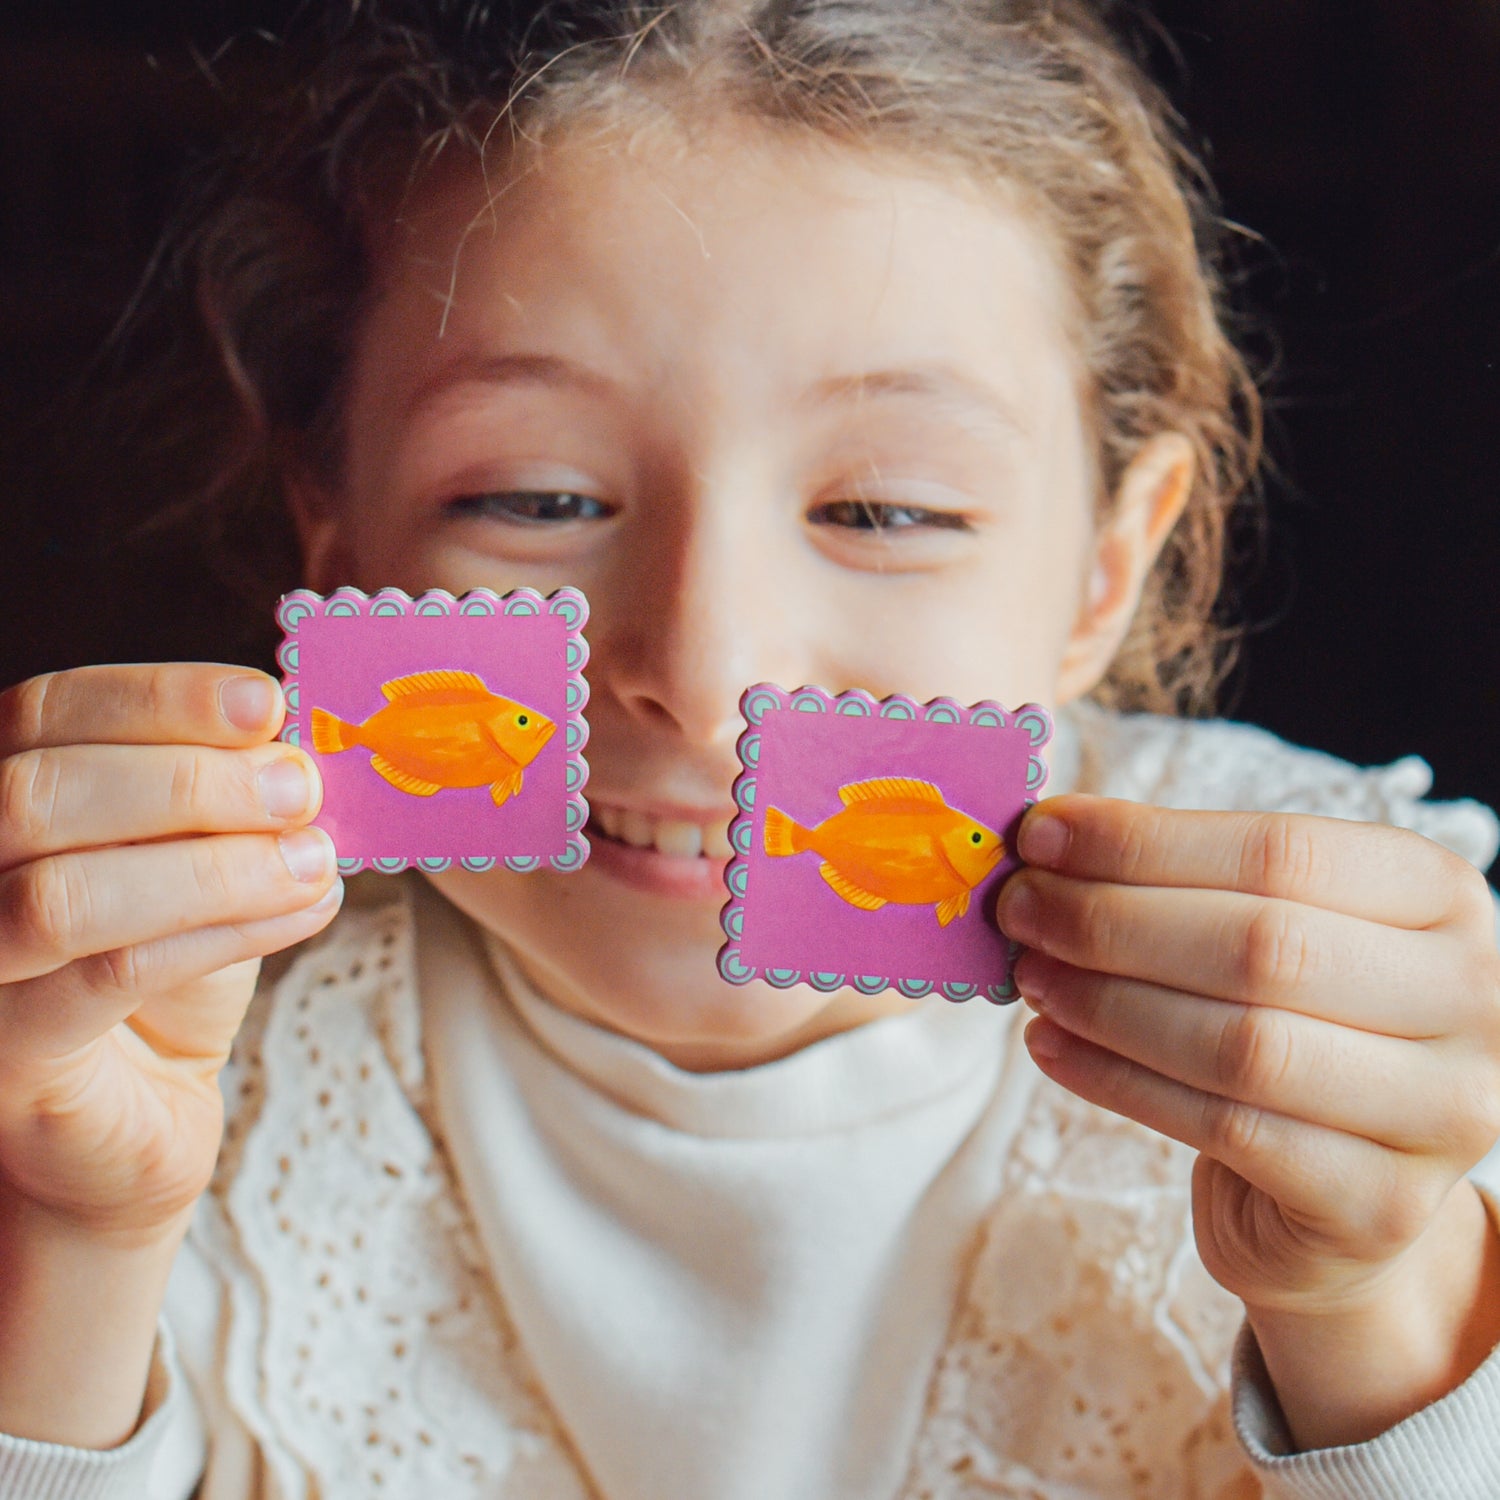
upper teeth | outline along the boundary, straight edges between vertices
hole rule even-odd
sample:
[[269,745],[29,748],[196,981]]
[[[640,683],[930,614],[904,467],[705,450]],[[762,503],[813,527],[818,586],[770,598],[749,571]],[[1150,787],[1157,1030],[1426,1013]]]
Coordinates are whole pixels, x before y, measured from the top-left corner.
[[678,858],[695,858],[702,854],[716,858],[726,858],[732,853],[726,824],[717,822],[706,824],[669,819],[659,819],[640,812],[594,803],[591,807],[592,818],[608,836],[639,848],[654,847],[659,853]]

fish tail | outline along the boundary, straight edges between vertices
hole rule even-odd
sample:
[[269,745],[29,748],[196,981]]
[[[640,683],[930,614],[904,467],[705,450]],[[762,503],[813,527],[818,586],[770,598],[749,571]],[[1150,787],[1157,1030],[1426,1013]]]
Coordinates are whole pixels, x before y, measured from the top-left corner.
[[806,839],[807,831],[788,815],[774,807],[768,807],[764,827],[764,844],[766,853],[774,857],[787,856],[802,852],[807,848]]
[[359,726],[344,721],[324,709],[314,707],[311,711],[311,729],[314,751],[323,754],[337,753],[358,744]]

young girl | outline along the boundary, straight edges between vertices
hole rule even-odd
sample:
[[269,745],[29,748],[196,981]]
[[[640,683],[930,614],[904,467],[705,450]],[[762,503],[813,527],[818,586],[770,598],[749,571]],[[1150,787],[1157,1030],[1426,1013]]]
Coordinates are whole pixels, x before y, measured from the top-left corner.
[[[0,1431],[0,1495],[228,1500],[329,1496],[851,1500],[855,1497],[1480,1497],[1500,1492],[1500,1233],[1473,1172],[1500,1132],[1500,962],[1483,868],[1497,851],[1495,819],[1476,805],[1428,806],[1420,762],[1364,772],[1239,726],[1171,717],[1206,696],[1221,652],[1210,629],[1227,515],[1253,453],[1253,396],[1219,327],[1202,207],[1157,97],[1085,8],[1068,0],[692,0],[650,12],[607,0],[530,7],[353,5],[311,82],[205,192],[162,269],[179,296],[176,380],[219,455],[203,494],[259,493],[294,518],[310,587],[583,588],[591,601],[591,861],[581,873],[372,877],[342,896],[308,758],[273,740],[285,707],[270,678],[209,664],[92,668],[26,683],[0,698]],[[1060,707],[1049,800],[1028,816],[996,920],[1028,948],[1018,978],[1031,1010],[724,985],[714,971],[739,691],[756,680]],[[260,959],[323,934],[257,979]]]

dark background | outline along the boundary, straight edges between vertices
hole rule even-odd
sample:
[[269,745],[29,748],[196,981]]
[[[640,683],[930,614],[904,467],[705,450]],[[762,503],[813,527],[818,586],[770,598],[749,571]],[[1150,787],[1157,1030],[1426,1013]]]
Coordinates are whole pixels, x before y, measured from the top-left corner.
[[[1230,218],[1251,232],[1240,241],[1241,301],[1262,327],[1249,345],[1262,362],[1279,349],[1271,390],[1270,554],[1245,599],[1253,633],[1227,709],[1290,737],[1365,763],[1417,752],[1433,763],[1440,795],[1473,794],[1500,805],[1500,608],[1493,582],[1500,555],[1500,489],[1493,468],[1500,422],[1500,2],[1369,0],[1357,7],[1284,0],[1163,0],[1147,9],[1166,29],[1151,46],[1158,70],[1207,152]],[[282,22],[295,5],[194,0],[110,5],[0,2],[0,450],[9,493],[0,502],[0,683],[81,661],[224,654],[193,557],[154,558],[92,533],[89,493],[62,480],[43,417],[72,385],[131,293],[186,163],[276,76],[275,51],[244,33]]]

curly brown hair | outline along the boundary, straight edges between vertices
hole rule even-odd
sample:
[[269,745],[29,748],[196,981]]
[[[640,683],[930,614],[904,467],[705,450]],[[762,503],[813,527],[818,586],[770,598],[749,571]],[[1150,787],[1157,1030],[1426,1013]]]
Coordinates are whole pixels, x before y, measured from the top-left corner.
[[[1133,456],[1155,433],[1181,432],[1194,446],[1198,473],[1184,512],[1151,573],[1131,629],[1094,698],[1118,708],[1207,712],[1232,658],[1234,633],[1218,615],[1231,517],[1253,499],[1261,446],[1259,392],[1226,330],[1222,231],[1214,195],[1164,96],[1095,9],[1077,0],[628,0],[343,0],[297,55],[312,57],[304,78],[218,159],[191,195],[155,259],[143,319],[170,330],[138,386],[150,395],[136,410],[137,470],[183,497],[161,514],[214,528],[229,559],[290,557],[279,477],[289,447],[337,480],[343,381],[373,262],[375,231],[429,162],[464,152],[482,160],[496,139],[541,142],[551,130],[646,110],[708,108],[883,150],[1019,192],[1062,256],[1075,294],[1078,348],[1096,440],[1101,513]],[[253,597],[285,584],[257,565]]]

